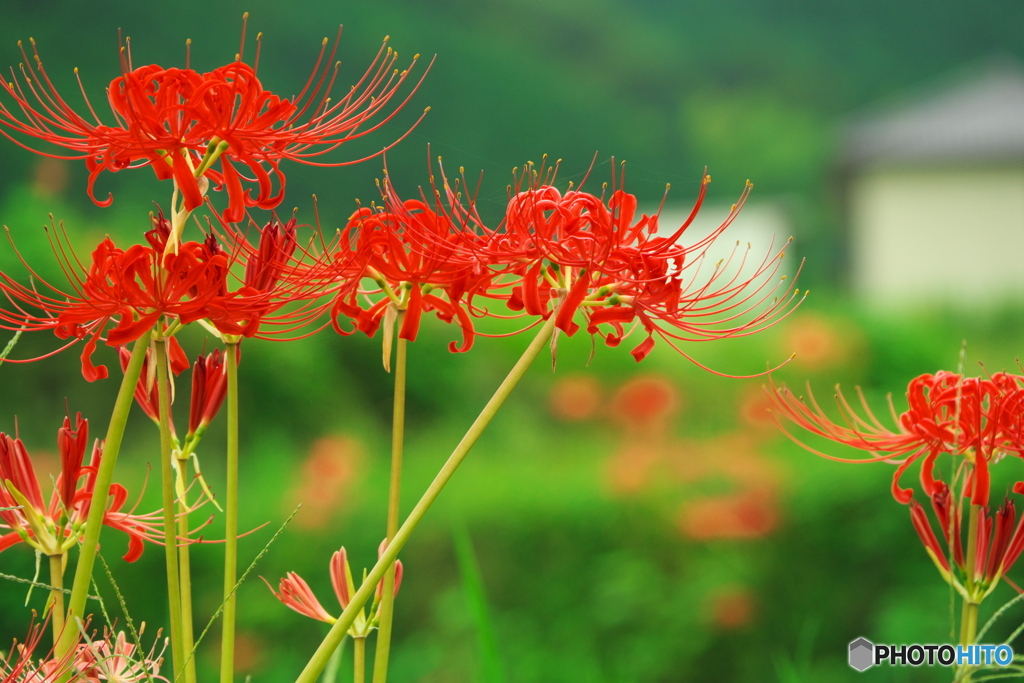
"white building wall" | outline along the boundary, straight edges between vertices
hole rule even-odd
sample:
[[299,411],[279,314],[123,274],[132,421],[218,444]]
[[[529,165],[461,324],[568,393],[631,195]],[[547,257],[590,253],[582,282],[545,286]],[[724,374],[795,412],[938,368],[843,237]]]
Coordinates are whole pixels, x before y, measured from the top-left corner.
[[952,303],[956,305],[986,305],[1024,296],[1024,167],[901,168],[866,169],[850,185],[851,242],[854,289],[869,304],[896,308],[923,303]]

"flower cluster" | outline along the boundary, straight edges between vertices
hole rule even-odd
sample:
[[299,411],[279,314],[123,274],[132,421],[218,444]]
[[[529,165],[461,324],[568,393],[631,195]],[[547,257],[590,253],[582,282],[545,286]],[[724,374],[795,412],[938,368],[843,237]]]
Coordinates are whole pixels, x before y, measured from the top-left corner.
[[[877,454],[870,459],[856,462],[903,459],[893,478],[893,495],[900,503],[910,503],[914,491],[900,485],[900,478],[915,461],[922,460],[920,476],[922,491],[930,498],[941,491],[941,483],[934,478],[935,462],[942,453],[961,457],[960,466],[967,469],[965,485],[974,505],[988,505],[990,490],[989,466],[1007,454],[1021,454],[1024,448],[1024,377],[999,372],[988,378],[972,378],[945,371],[913,378],[907,389],[908,409],[898,416],[893,415],[896,426],[892,429],[884,427],[868,408],[858,388],[858,393],[865,415],[860,416],[840,392],[835,395],[842,417],[842,423],[832,422],[810,394],[806,402],[795,396],[785,387],[772,386],[771,394],[778,412],[806,430],[835,442]],[[1024,483],[1017,482],[1013,490],[1024,494]],[[851,460],[820,454],[847,463]]]
[[[7,529],[7,533],[0,535],[0,552],[22,541],[48,556],[64,555],[81,540],[89,513],[97,473],[103,454],[103,444],[98,440],[94,443],[89,464],[84,461],[88,440],[88,422],[78,414],[73,421],[67,416],[56,437],[62,468],[48,503],[44,499],[32,461],[22,441],[0,432],[0,530]],[[160,513],[137,514],[132,510],[123,511],[128,495],[126,489],[119,484],[113,484],[102,523],[125,532],[129,539],[129,547],[124,559],[132,562],[142,555],[145,541],[161,543],[163,536]]]
[[679,351],[674,342],[711,340],[752,334],[782,320],[799,298],[799,291],[778,274],[783,252],[770,253],[750,272],[744,272],[746,255],[709,265],[707,250],[735,218],[750,191],[749,185],[724,222],[710,235],[688,246],[682,240],[702,204],[710,177],[703,178],[699,195],[688,220],[666,232],[659,230],[658,215],[637,214],[637,197],[622,190],[623,177],[618,177],[608,198],[571,188],[563,193],[553,183],[557,171],[527,165],[510,193],[505,213],[497,227],[487,227],[473,202],[463,199],[464,177],[450,183],[441,170],[443,190],[433,187],[433,198],[402,200],[386,178],[382,184],[383,206],[360,209],[349,221],[348,230],[357,231],[359,249],[366,265],[363,274],[379,286],[375,291],[351,289],[333,305],[334,318],[348,317],[358,330],[373,334],[388,309],[408,312],[399,335],[413,341],[423,312],[434,311],[444,322],[456,321],[463,331],[463,342],[450,348],[462,352],[471,346],[474,334],[473,318],[492,314],[485,300],[500,301],[514,312],[544,320],[555,315],[557,329],[571,336],[581,328],[574,318],[582,314],[588,333],[602,337],[609,346],[616,346],[636,327],[644,337],[631,353],[639,362],[652,351],[656,334]]
[[[311,163],[310,159],[379,129],[406,103],[419,84],[415,84],[404,98],[396,102],[419,56],[404,70],[394,68],[399,55],[385,42],[367,70],[344,96],[332,101],[329,93],[338,75],[334,46],[328,54],[326,38],[310,77],[298,96],[288,100],[264,88],[256,74],[257,65],[243,62],[244,38],[238,59],[204,74],[189,68],[165,68],[158,65],[132,66],[130,50],[122,49],[122,73],[106,89],[114,123],[103,124],[86,98],[90,118],[76,113],[54,86],[32,41],[32,58],[23,52],[20,80],[12,69],[11,80],[0,79],[0,91],[10,97],[10,105],[0,100],[0,135],[32,150],[23,139],[36,139],[70,151],[68,156],[33,150],[57,158],[84,159],[89,171],[88,193],[99,206],[109,205],[113,198],[96,199],[94,185],[101,172],[150,166],[159,179],[172,179],[188,212],[200,206],[209,182],[228,191],[228,220],[241,221],[246,207],[275,208],[283,199],[285,179],[279,167],[282,159]],[[242,188],[246,178],[237,167],[247,170],[256,186],[256,194]],[[356,162],[347,161],[320,165],[342,165]]]
[[52,654],[37,659],[35,651],[39,644],[44,630],[40,624],[33,624],[24,643],[15,643],[7,655],[0,654],[0,683],[51,683],[71,675],[75,681],[86,683],[140,683],[144,681],[159,681],[166,683],[168,679],[158,674],[164,661],[162,652],[166,645],[158,652],[156,643],[148,653],[141,653],[135,645],[129,642],[125,632],[105,633],[104,637],[80,643],[66,657],[57,657]]
[[[815,453],[840,462],[898,461],[891,488],[897,501],[910,506],[912,523],[924,546],[944,577],[970,600],[981,601],[1024,551],[1024,518],[1018,521],[1014,502],[1008,498],[993,515],[990,511],[991,466],[1008,455],[1024,456],[1024,377],[1000,372],[987,377],[966,377],[952,372],[942,371],[913,378],[907,389],[908,409],[897,416],[893,410],[894,428],[887,428],[877,419],[858,390],[863,415],[858,413],[838,390],[836,398],[842,418],[839,423],[829,419],[811,394],[806,401],[793,395],[786,387],[772,385],[770,393],[778,413],[811,433],[873,454],[869,459],[847,459],[828,455],[809,447]],[[946,548],[939,544],[925,506],[914,499],[914,489],[901,483],[902,475],[920,460],[920,492],[927,498]],[[952,457],[953,471],[951,484],[936,477],[935,469],[940,456]],[[968,534],[970,547],[964,548],[961,536],[970,524],[962,523],[965,506],[974,518],[975,531]],[[1024,493],[1024,482],[1018,481],[1012,486],[1014,493]]]
[[[295,301],[315,301],[323,296],[314,268],[294,269],[295,229],[293,220],[283,226],[274,220],[260,231],[259,246],[249,245],[243,233],[231,232],[233,242],[227,250],[212,233],[203,242],[184,241],[176,252],[165,250],[171,225],[161,214],[152,218],[153,228],[146,234],[147,244],[137,244],[122,250],[107,236],[93,252],[89,267],[84,269],[62,243],[55,250],[70,281],[71,292],[43,282],[46,290],[24,285],[0,271],[0,288],[13,307],[0,310],[0,327],[16,330],[52,330],[58,338],[86,342],[82,355],[82,373],[89,382],[109,376],[105,366],[93,364],[92,355],[100,338],[111,346],[122,347],[141,338],[160,323],[160,333],[172,336],[180,326],[204,320],[221,335],[245,337],[282,335],[318,317],[326,304],[311,315],[307,309],[274,314]],[[232,286],[238,279],[231,271],[245,256],[245,274],[237,288]]]
[[[25,653],[0,661],[0,683],[49,681],[58,678],[92,681],[159,680],[160,657],[139,655],[122,634],[81,645],[73,619],[83,614],[101,527],[88,513],[129,534],[128,561],[138,558],[147,540],[165,544],[174,677],[195,682],[189,512],[186,495],[195,480],[212,500],[199,469],[196,446],[227,396],[222,679],[233,677],[238,518],[238,362],[243,338],[295,339],[331,326],[340,334],[382,332],[386,367],[394,335],[414,342],[426,313],[458,326],[462,339],[448,345],[453,353],[471,349],[482,317],[525,319],[524,329],[540,325],[539,335],[501,388],[512,388],[547,341],[584,330],[613,348],[636,332],[632,356],[643,361],[659,339],[684,355],[677,343],[747,336],[779,322],[800,303],[800,294],[780,271],[783,251],[772,248],[748,265],[749,247],[715,263],[708,250],[734,220],[750,192],[749,182],[720,227],[693,241],[689,228],[703,202],[710,177],[702,177],[697,201],[683,225],[661,228],[658,213],[644,214],[613,163],[612,182],[598,194],[555,184],[558,166],[527,164],[510,187],[504,213],[494,222],[484,220],[462,174],[449,182],[442,167],[416,199],[399,197],[385,170],[380,201],[358,209],[326,240],[323,229],[273,215],[260,228],[249,209],[273,210],[284,200],[283,161],[329,166],[356,162],[313,160],[390,122],[418,87],[409,69],[396,69],[398,55],[384,43],[366,73],[338,100],[329,96],[338,74],[326,38],[312,75],[296,97],[287,99],[266,89],[257,77],[259,47],[251,64],[245,61],[244,39],[235,60],[211,71],[132,65],[130,49],[122,49],[121,73],[106,89],[113,119],[104,124],[86,97],[87,117],[76,113],[56,89],[36,52],[0,83],[0,134],[29,150],[38,141],[66,150],[63,156],[41,149],[47,157],[84,160],[89,173],[88,194],[101,207],[94,185],[102,172],[144,167],[174,184],[167,218],[158,210],[139,243],[126,245],[106,236],[85,260],[77,258],[62,227],[52,229],[51,245],[68,284],[48,284],[23,260],[29,282],[0,271],[0,330],[52,332],[66,347],[82,342],[82,373],[89,382],[109,376],[108,368],[94,358],[101,341],[117,350],[124,376],[108,432],[108,452],[98,441],[86,466],[87,421],[67,418],[58,434],[62,468],[48,504],[21,439],[0,434],[0,531],[0,551],[22,540],[51,558],[51,610],[56,658],[36,663]],[[380,628],[375,681],[386,674],[392,598],[401,583],[398,513],[405,365],[396,380],[395,456],[386,540],[358,590],[343,546],[331,559],[331,579],[344,615],[333,617],[295,572],[282,579],[276,597],[297,612],[334,625],[329,640],[346,631],[363,647],[368,633]],[[110,483],[133,396],[142,411],[160,427],[163,512],[149,515],[124,510],[128,492]],[[187,434],[180,440],[173,418],[174,378],[190,366],[175,336],[187,325],[199,325],[225,345],[194,362]],[[83,544],[66,613],[61,582],[69,548]],[[227,191],[226,208],[193,219],[211,187]],[[436,481],[442,487],[476,438],[465,440]],[[494,416],[489,407],[472,429]]]
[[742,208],[749,186],[727,219],[709,236],[688,247],[681,240],[701,205],[709,178],[705,177],[689,220],[666,235],[659,232],[657,215],[637,215],[637,198],[619,187],[607,199],[572,188],[564,193],[538,176],[511,195],[503,220],[494,230],[484,225],[474,207],[449,188],[444,202],[436,189],[434,201],[400,199],[385,178],[382,205],[363,208],[354,213],[336,240],[315,250],[300,245],[296,220],[267,222],[255,240],[225,220],[202,241],[183,241],[175,251],[167,249],[173,226],[160,214],[154,216],[145,243],[121,249],[108,236],[94,251],[88,268],[82,267],[61,241],[55,247],[73,290],[68,292],[49,284],[43,292],[0,272],[0,288],[14,307],[0,310],[0,327],[11,329],[50,329],[61,339],[86,340],[82,356],[83,375],[90,381],[108,376],[106,368],[91,361],[99,339],[121,348],[160,324],[160,334],[173,335],[180,326],[200,321],[223,337],[284,338],[304,328],[320,329],[328,311],[337,332],[374,334],[388,315],[404,314],[398,336],[415,341],[424,313],[433,311],[444,322],[455,322],[462,329],[463,343],[450,345],[451,351],[468,351],[476,333],[473,319],[495,314],[485,300],[539,320],[555,315],[557,329],[571,336],[581,328],[574,318],[582,314],[587,331],[615,347],[636,327],[644,337],[631,352],[640,361],[652,351],[657,335],[679,351],[677,341],[700,341],[749,335],[782,320],[799,300],[799,291],[777,274],[784,252],[770,253],[750,272],[743,273],[745,258],[708,265],[707,250]]
[[[290,572],[279,581],[279,591],[271,590],[282,603],[297,612],[311,618],[328,623],[333,623],[337,620],[320,603],[307,583],[296,572]],[[332,555],[330,566],[332,585],[337,599],[343,611],[348,607],[357,588],[354,582],[351,568],[348,562],[346,549],[342,547]],[[384,585],[382,580],[377,586],[373,603],[369,610],[369,617],[362,609],[348,632],[354,637],[364,637],[377,625],[380,615],[380,604]],[[403,574],[403,566],[401,561],[395,561],[394,594],[398,594]],[[378,556],[385,550],[386,540],[379,547]]]

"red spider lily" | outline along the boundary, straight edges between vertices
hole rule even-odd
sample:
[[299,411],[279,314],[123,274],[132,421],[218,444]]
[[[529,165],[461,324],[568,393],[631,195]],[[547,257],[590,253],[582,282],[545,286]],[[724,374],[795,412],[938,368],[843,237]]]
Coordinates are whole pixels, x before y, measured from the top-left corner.
[[[273,221],[263,230],[259,248],[250,246],[239,232],[229,234],[235,245],[227,252],[212,233],[204,242],[183,242],[176,252],[165,250],[171,233],[170,223],[161,214],[153,218],[153,229],[146,234],[148,245],[135,245],[123,251],[108,237],[94,251],[87,271],[62,241],[55,243],[55,251],[72,287],[70,293],[45,282],[25,263],[26,269],[43,288],[24,286],[5,273],[0,273],[0,289],[12,305],[0,311],[0,329],[52,330],[60,339],[86,340],[82,355],[83,375],[90,381],[107,377],[107,368],[91,360],[99,339],[119,348],[146,335],[160,323],[160,334],[172,335],[177,326],[206,319],[223,335],[271,338],[286,335],[323,317],[331,303],[327,296],[336,285],[327,274],[337,271],[338,265],[321,260],[305,263],[310,252],[296,248],[294,230]],[[238,290],[229,290],[230,270],[236,264],[244,265],[247,273]],[[174,369],[187,364],[174,343],[170,347]],[[152,367],[142,391],[154,391]],[[281,310],[295,301],[301,304],[296,308]]]
[[[323,245],[323,252],[317,253],[299,244],[295,218],[283,224],[275,218],[259,230],[259,240],[255,246],[250,243],[246,233],[234,229],[226,221],[221,220],[232,262],[244,264],[244,274],[239,280],[238,288],[210,301],[207,307],[207,317],[220,334],[226,337],[282,338],[298,330],[316,323],[330,309],[330,296],[347,278],[345,267],[338,254],[330,254],[334,246]],[[206,243],[223,252],[212,235]],[[308,336],[328,324],[324,323],[299,336]],[[314,240],[321,236],[316,232]]]
[[[294,572],[289,572],[279,583],[279,590],[273,593],[282,603],[300,614],[328,623],[334,623],[337,619],[329,614],[319,602],[306,582]],[[347,560],[347,550],[343,547],[333,554],[330,565],[331,571],[331,579],[335,594],[343,610],[347,608],[356,590],[351,569]],[[374,602],[369,611],[369,620],[362,611],[348,631],[354,636],[365,636],[376,624],[379,618],[380,601],[383,588],[383,580],[377,586]],[[395,586],[395,595],[398,595],[403,573],[402,561],[396,561]],[[379,546],[378,557],[382,554],[386,546],[386,541]]]
[[768,253],[751,274],[744,274],[746,255],[735,252],[732,258],[714,265],[708,264],[707,251],[735,218],[749,193],[749,185],[728,217],[712,234],[688,246],[681,242],[701,206],[710,177],[705,176],[695,206],[684,223],[666,236],[658,233],[658,215],[637,215],[637,199],[623,190],[624,175],[614,176],[610,198],[572,189],[563,194],[552,185],[557,169],[528,165],[515,184],[502,222],[497,229],[486,228],[471,200],[466,204],[458,190],[459,183],[443,182],[451,221],[472,226],[468,233],[481,235],[462,244],[500,275],[505,294],[488,284],[477,293],[505,299],[512,310],[544,318],[556,314],[556,328],[572,336],[580,327],[573,318],[582,311],[589,333],[601,335],[609,346],[617,346],[628,333],[624,326],[642,327],[647,337],[631,352],[639,362],[652,351],[655,333],[679,351],[676,341],[701,341],[749,335],[775,324],[791,311],[800,293],[790,285],[779,291],[785,278],[775,281],[783,253]]
[[[139,381],[135,389],[134,395],[137,405],[155,422],[159,423],[159,392],[156,377],[156,369],[155,364],[151,363],[152,349],[147,349],[142,368]],[[174,376],[178,375],[189,367],[189,362],[176,338],[170,337],[168,341],[168,362],[170,371]],[[120,365],[123,373],[127,369],[131,354],[124,346],[118,349]],[[173,383],[172,383],[171,401],[174,402]],[[170,427],[173,436],[174,428],[172,420]]]
[[158,654],[156,642],[148,653],[139,653],[136,645],[128,642],[126,634],[122,631],[115,634],[107,632],[102,639],[81,644],[76,650],[73,666],[79,677],[89,681],[119,683],[137,683],[154,680],[167,682],[168,679],[159,675],[160,668],[163,663],[163,649]]
[[[12,68],[11,79],[0,81],[0,88],[10,99],[9,105],[0,101],[0,133],[25,148],[55,158],[84,159],[90,174],[88,192],[99,206],[109,205],[113,198],[97,200],[93,186],[100,173],[150,165],[159,179],[173,179],[183,198],[185,212],[200,207],[208,180],[228,190],[227,220],[241,221],[246,205],[272,209],[283,199],[285,177],[278,166],[283,159],[324,166],[348,165],[362,160],[317,163],[313,158],[381,128],[404,106],[422,81],[422,75],[402,100],[397,99],[417,60],[418,54],[404,71],[393,68],[399,55],[384,43],[368,69],[342,97],[333,101],[329,95],[338,75],[338,62],[332,68],[337,42],[328,55],[326,38],[309,79],[295,98],[283,98],[264,88],[256,75],[260,46],[252,66],[244,62],[244,22],[242,47],[235,61],[205,74],[186,68],[164,68],[154,64],[133,68],[129,49],[122,50],[122,75],[112,81],[106,90],[114,124],[104,125],[86,97],[87,116],[76,113],[52,84],[32,41],[32,59],[22,49],[21,79]],[[25,138],[34,138],[69,150],[64,156],[32,148]],[[243,189],[243,181],[256,183],[256,193]],[[243,166],[252,177],[243,177],[237,166]]]
[[[1024,413],[1024,378],[999,372],[988,378],[967,378],[951,372],[941,371],[933,375],[922,375],[911,381],[907,389],[908,409],[897,417],[890,401],[895,428],[887,428],[872,414],[858,388],[864,418],[860,416],[840,392],[835,395],[843,421],[836,423],[827,417],[812,395],[805,401],[796,397],[785,387],[772,384],[770,394],[779,413],[809,432],[852,447],[871,452],[873,457],[865,459],[837,458],[809,448],[812,452],[840,462],[870,462],[903,459],[894,476],[892,488],[894,497],[901,503],[908,504],[913,494],[912,489],[900,487],[900,477],[916,460],[922,460],[920,479],[924,494],[932,498],[941,491],[941,483],[934,478],[933,469],[939,455],[963,456],[968,469],[966,484],[973,504],[987,506],[989,498],[989,465],[1006,453],[1021,453],[1024,448],[1024,433],[1020,428]],[[1024,485],[1017,483],[1014,489],[1024,493]]]
[[[1014,564],[1024,550],[1024,518],[1017,520],[1014,502],[1007,499],[991,518],[988,506],[980,507],[974,545],[965,549],[961,535],[963,506],[953,504],[951,491],[944,482],[939,482],[936,493],[930,496],[934,515],[944,543],[940,544],[924,507],[915,500],[909,501],[912,523],[927,552],[947,582],[969,599],[979,601],[989,594]],[[970,566],[967,558],[974,560]]]
[[0,652],[0,683],[52,683],[72,671],[72,659],[70,655],[61,659],[54,659],[51,652],[39,660],[35,660],[35,651],[41,641],[46,628],[46,621],[35,623],[35,615],[33,611],[33,622],[24,641],[19,644],[16,640],[10,649],[5,652]]
[[149,244],[120,249],[108,236],[94,251],[87,272],[60,242],[55,246],[73,292],[66,292],[43,281],[25,264],[33,278],[46,288],[42,291],[22,285],[5,273],[0,273],[0,289],[12,305],[12,309],[0,309],[0,326],[10,329],[51,330],[61,339],[87,340],[82,355],[83,374],[89,382],[108,376],[107,367],[94,365],[91,359],[98,339],[105,333],[108,346],[122,346],[149,333],[160,320],[185,324],[208,317],[207,306],[213,298],[225,296],[225,282],[229,265],[225,254],[212,251],[205,243],[185,242],[177,252],[163,253],[163,240],[166,235],[165,219],[154,217],[155,229],[146,234]]
[[[48,504],[44,503],[43,495],[27,450],[21,440],[0,432],[0,527],[10,531],[0,536],[0,552],[20,542],[25,542],[46,555],[62,555],[81,540],[88,515],[103,448],[99,439],[94,443],[90,464],[83,465],[88,433],[88,423],[78,414],[73,425],[67,417],[57,435],[62,469]],[[143,553],[145,541],[160,542],[163,537],[160,527],[161,513],[135,514],[134,510],[122,511],[127,499],[127,490],[119,484],[113,484],[102,524],[124,531],[129,536],[129,547],[124,559],[133,562]]]
[[[205,428],[220,409],[226,394],[226,368],[220,349],[198,357],[193,367],[188,439],[195,436],[196,432]],[[152,350],[147,349],[141,373],[134,395],[139,407],[155,422],[159,422],[159,393],[156,377],[156,369],[151,362]],[[174,377],[189,368],[189,363],[175,337],[169,337],[168,342],[168,363],[170,372]],[[131,353],[122,346],[118,351],[122,372],[127,368]],[[172,438],[176,437],[172,414],[170,426]],[[171,400],[173,404],[175,395],[173,382],[171,382]]]
[[[434,311],[443,322],[456,322],[462,329],[463,343],[452,342],[448,347],[453,351],[466,351],[473,345],[474,329],[469,311],[474,296],[484,293],[491,287],[496,273],[474,248],[475,234],[465,224],[454,221],[440,206],[432,206],[424,199],[402,201],[386,178],[381,187],[385,202],[383,207],[362,208],[350,217],[346,231],[358,230],[356,248],[359,264],[364,264],[364,275],[375,282],[380,289],[367,291],[351,287],[343,289],[332,310],[336,331],[348,335],[335,320],[343,315],[353,320],[356,329],[372,336],[390,311],[406,311],[398,336],[409,341],[416,340],[423,313]],[[372,302],[364,309],[359,304],[360,296]]]
[[[189,436],[201,433],[217,413],[225,400],[227,388],[227,377],[225,360],[219,349],[198,357],[193,368],[189,424]],[[238,346],[234,350],[238,354]]]

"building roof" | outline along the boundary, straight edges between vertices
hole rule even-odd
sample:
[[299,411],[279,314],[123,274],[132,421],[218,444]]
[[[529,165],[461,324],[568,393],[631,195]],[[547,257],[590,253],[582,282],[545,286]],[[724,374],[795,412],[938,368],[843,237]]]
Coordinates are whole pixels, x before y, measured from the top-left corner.
[[1024,160],[1024,71],[1018,63],[999,59],[979,68],[965,71],[935,87],[899,101],[872,108],[852,118],[843,126],[841,160],[847,165],[858,166],[898,162],[944,162]]

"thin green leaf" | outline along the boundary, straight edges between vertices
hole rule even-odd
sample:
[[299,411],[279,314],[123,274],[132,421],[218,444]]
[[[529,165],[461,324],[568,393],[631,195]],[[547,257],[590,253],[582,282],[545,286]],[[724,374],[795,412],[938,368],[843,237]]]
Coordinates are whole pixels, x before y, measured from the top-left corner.
[[183,666],[191,660],[200,644],[203,640],[217,619],[222,613],[228,598],[235,593],[258,563],[285,529],[297,513],[301,506],[297,506],[268,541],[262,549],[254,558],[248,567],[239,578],[230,592],[221,603],[204,628],[200,635],[195,641],[192,651],[186,659]]
[[[65,588],[57,589],[49,584],[35,581],[3,573],[0,573],[0,579],[5,579],[15,582],[22,583],[49,591],[58,590],[66,594],[70,594],[72,590]],[[99,596],[90,595],[86,598],[94,600],[100,600]]]
[[0,365],[7,358],[14,348],[19,340],[22,333],[25,329],[25,327],[21,327],[15,334],[0,353]]
[[[994,624],[996,620],[1002,616],[1010,607],[1024,599],[1024,594],[1020,594],[1011,599],[999,608],[985,624],[976,637],[976,642],[981,642],[983,637]],[[1022,625],[1004,642],[1008,643],[1012,642],[1024,629],[1024,625]]]
[[320,679],[320,683],[336,683],[342,662],[345,644],[350,640],[346,636],[334,652],[329,660],[326,668]]
[[455,528],[453,535],[457,560],[467,601],[476,626],[481,670],[481,680],[490,683],[503,683],[505,679],[504,671],[498,651],[496,639],[480,571],[473,548],[471,539],[465,527],[460,525]]

